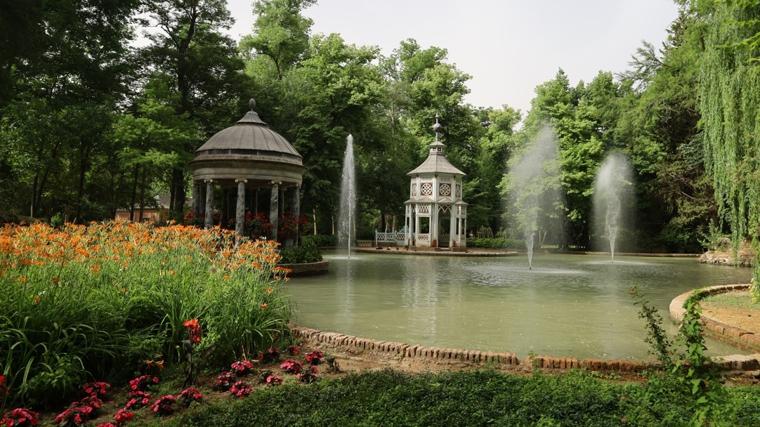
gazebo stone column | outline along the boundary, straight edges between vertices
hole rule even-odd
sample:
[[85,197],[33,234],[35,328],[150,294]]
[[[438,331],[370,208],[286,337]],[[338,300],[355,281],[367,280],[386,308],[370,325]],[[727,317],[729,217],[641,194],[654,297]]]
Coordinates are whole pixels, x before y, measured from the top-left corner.
[[273,182],[271,190],[270,203],[270,222],[272,226],[272,239],[276,241],[278,236],[279,198],[279,182]]
[[213,197],[214,199],[213,190],[213,180],[205,180],[206,186],[205,209],[205,218],[204,225],[207,229],[213,227]]
[[237,187],[236,214],[235,232],[239,236],[244,236],[245,214],[245,185],[248,180],[242,179],[236,179]]

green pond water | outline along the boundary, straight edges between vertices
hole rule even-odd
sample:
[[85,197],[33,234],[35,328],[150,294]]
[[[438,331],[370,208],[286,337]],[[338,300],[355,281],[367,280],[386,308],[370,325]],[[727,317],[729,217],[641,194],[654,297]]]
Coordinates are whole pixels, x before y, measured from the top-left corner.
[[[750,269],[704,265],[691,258],[618,257],[613,265],[606,256],[537,254],[534,259],[534,270],[528,271],[526,256],[489,258],[356,254],[349,260],[344,256],[329,254],[324,257],[330,261],[330,271],[326,275],[291,279],[286,287],[295,305],[295,320],[298,325],[375,339],[443,347],[514,352],[523,357],[530,353],[587,358],[649,358],[643,323],[628,291],[634,286],[659,309],[668,332],[675,333],[678,328],[670,321],[667,311],[671,299],[687,290],[711,285],[749,282]],[[708,350],[711,354],[743,353],[738,349],[709,339]]]

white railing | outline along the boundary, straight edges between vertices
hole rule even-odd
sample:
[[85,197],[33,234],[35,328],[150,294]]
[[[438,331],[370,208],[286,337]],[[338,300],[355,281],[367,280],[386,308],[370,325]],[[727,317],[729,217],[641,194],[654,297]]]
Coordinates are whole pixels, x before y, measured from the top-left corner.
[[393,243],[399,245],[403,245],[406,239],[406,233],[403,231],[381,232],[377,231],[375,233],[375,246],[378,246],[379,243]]

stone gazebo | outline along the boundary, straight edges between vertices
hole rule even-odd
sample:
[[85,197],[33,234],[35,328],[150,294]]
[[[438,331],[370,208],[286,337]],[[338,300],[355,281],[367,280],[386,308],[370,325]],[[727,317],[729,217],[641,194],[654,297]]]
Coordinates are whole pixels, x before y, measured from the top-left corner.
[[268,126],[255,111],[255,101],[250,99],[250,110],[234,125],[218,132],[199,148],[190,164],[193,176],[193,214],[198,218],[203,217],[206,229],[214,226],[215,193],[222,195],[218,205],[220,218],[218,223],[231,222],[233,204],[235,229],[239,235],[245,234],[246,211],[255,215],[261,213],[267,214],[272,227],[271,238],[277,240],[279,217],[282,212],[289,211],[297,219],[300,214],[300,188],[304,170],[302,157],[287,140]]
[[[444,145],[440,140],[441,126],[436,115],[436,123],[432,126],[435,133],[435,141],[429,145],[429,154],[426,160],[415,169],[407,174],[411,177],[410,188],[410,198],[406,203],[405,227],[406,231],[405,244],[411,247],[426,247],[435,248],[447,246],[453,250],[466,247],[466,222],[467,204],[462,199],[462,180],[465,174],[450,163],[444,154]],[[448,217],[448,225],[444,220]]]

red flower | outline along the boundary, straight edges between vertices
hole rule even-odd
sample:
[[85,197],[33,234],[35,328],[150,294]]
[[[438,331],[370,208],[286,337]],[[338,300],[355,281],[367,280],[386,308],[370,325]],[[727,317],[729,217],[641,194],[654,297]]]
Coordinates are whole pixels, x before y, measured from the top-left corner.
[[10,427],[17,427],[36,426],[39,422],[39,416],[37,413],[25,408],[15,408],[1,417],[0,420],[0,425]]
[[0,374],[0,396],[2,396],[8,393],[6,382],[7,380],[5,376]]
[[113,417],[114,421],[115,421],[116,425],[121,425],[127,422],[132,420],[134,416],[134,413],[130,412],[125,409],[122,408],[117,411]]
[[314,365],[319,365],[324,357],[324,354],[320,351],[314,351],[312,352],[307,354],[305,357],[306,362],[311,364]]
[[234,362],[231,366],[232,370],[239,376],[243,376],[250,373],[254,368],[253,362],[247,359],[242,360]]
[[280,356],[278,349],[275,347],[271,347],[265,352],[264,352],[261,358],[264,363],[275,362],[279,360]]
[[295,345],[292,345],[287,348],[288,352],[291,356],[295,356],[300,354],[301,353],[301,349],[299,346]]
[[241,398],[247,396],[251,393],[252,389],[251,385],[248,384],[242,381],[238,381],[234,383],[230,389],[230,391],[235,397]]
[[81,425],[93,417],[102,406],[101,400],[96,396],[91,395],[81,400],[81,401],[72,403],[70,407],[57,415],[54,419],[54,423],[58,425]]
[[224,371],[218,375],[215,382],[214,388],[221,391],[225,391],[229,389],[236,379],[234,374],[229,371]]
[[111,387],[109,383],[105,382],[91,382],[93,383],[86,383],[83,387],[84,392],[89,396],[94,396],[99,398],[107,396],[108,391]]
[[129,410],[132,409],[138,409],[149,405],[151,396],[150,393],[145,392],[141,391],[133,391],[129,393],[130,400],[125,404],[125,409]]
[[204,398],[202,394],[196,387],[188,387],[181,392],[179,396],[181,404],[186,407],[190,406],[191,402],[200,401]]
[[189,340],[196,345],[201,342],[201,338],[202,330],[198,319],[192,319],[184,321],[183,325],[186,329],[189,336]]
[[279,376],[274,374],[271,374],[266,377],[265,382],[266,384],[271,385],[278,385],[282,383],[282,377]]
[[142,391],[146,390],[149,386],[160,383],[160,379],[157,377],[149,375],[142,375],[129,381],[130,391]]
[[168,415],[173,414],[174,410],[173,406],[177,399],[174,395],[164,395],[155,401],[151,406],[151,410],[154,414],[159,415]]
[[280,364],[280,368],[286,372],[293,374],[297,374],[301,372],[302,368],[301,363],[291,359],[287,359],[282,363]]
[[298,374],[297,377],[300,382],[307,383],[312,383],[318,379],[318,369],[316,366],[312,366],[307,370]]

